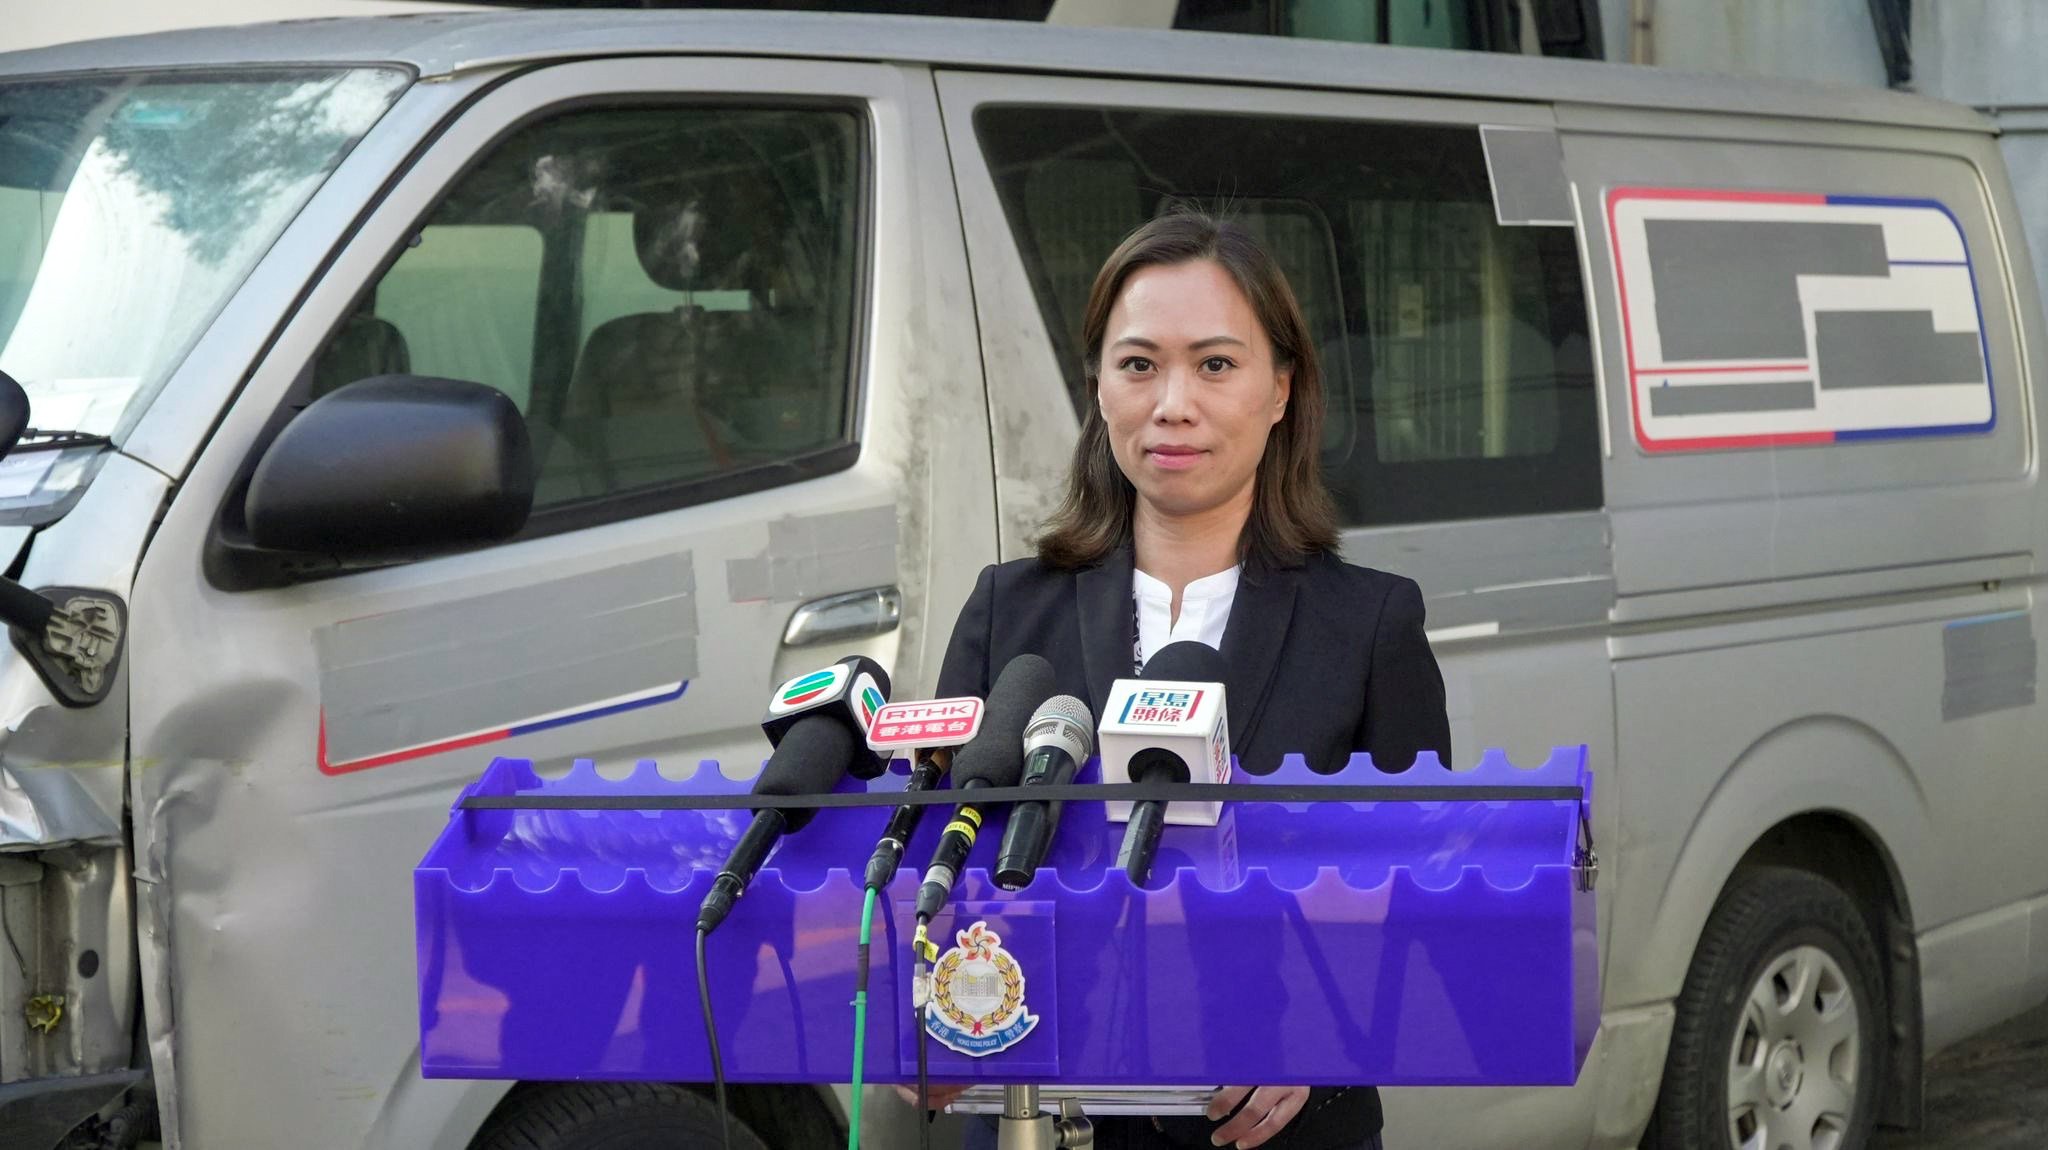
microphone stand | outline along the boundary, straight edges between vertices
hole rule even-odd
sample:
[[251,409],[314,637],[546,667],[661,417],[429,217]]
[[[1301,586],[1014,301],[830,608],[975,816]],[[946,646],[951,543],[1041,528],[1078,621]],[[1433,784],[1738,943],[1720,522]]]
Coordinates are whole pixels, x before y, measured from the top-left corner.
[[1069,1097],[1061,1101],[1061,1113],[1057,1118],[1041,1110],[1039,1088],[1035,1085],[1009,1085],[1004,1087],[1004,1109],[998,1125],[998,1150],[1092,1150],[1094,1139],[1091,1121],[1083,1115],[1078,1100]]

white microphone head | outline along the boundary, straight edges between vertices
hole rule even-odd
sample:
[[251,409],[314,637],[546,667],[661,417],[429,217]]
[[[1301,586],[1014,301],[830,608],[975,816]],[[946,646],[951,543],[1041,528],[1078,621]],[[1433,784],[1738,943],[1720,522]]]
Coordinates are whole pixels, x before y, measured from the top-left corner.
[[[1199,783],[1230,782],[1231,760],[1224,686],[1218,682],[1187,682],[1132,678],[1113,682],[1098,735],[1104,783],[1130,782],[1133,762],[1169,757],[1187,768],[1187,781]],[[1173,802],[1166,807],[1167,823],[1214,826],[1220,817],[1223,804],[1216,802]],[[1110,821],[1128,821],[1132,804],[1126,800],[1106,803]]]
[[1027,756],[1040,747],[1056,746],[1065,751],[1077,764],[1085,762],[1092,750],[1094,721],[1092,713],[1083,701],[1071,695],[1057,695],[1042,703],[1031,717],[1024,734],[1024,748]]

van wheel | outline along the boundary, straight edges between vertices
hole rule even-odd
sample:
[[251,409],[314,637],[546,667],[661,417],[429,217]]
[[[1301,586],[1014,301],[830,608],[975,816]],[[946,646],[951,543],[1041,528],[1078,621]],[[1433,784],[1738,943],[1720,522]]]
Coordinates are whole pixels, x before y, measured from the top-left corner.
[[1838,887],[1808,872],[1786,867],[1760,867],[1740,873],[1710,915],[1678,1002],[1675,1024],[1655,1116],[1642,1145],[1667,1150],[1860,1150],[1872,1136],[1883,1065],[1883,1021],[1887,1016],[1879,954],[1862,911]]
[[[664,1083],[599,1082],[521,1085],[508,1097],[472,1144],[472,1150],[719,1150],[721,1143],[719,1112],[714,1102],[686,1088]],[[743,1122],[731,1120],[732,1150],[767,1150],[759,1138]]]

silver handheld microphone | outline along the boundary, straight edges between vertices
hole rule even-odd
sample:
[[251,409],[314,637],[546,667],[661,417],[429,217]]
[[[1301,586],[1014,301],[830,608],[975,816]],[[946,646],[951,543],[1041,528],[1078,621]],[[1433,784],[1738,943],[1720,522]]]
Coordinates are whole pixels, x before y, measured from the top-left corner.
[[[1025,765],[1020,784],[1025,787],[1069,784],[1092,749],[1094,718],[1086,704],[1072,696],[1061,695],[1047,700],[1034,714],[1025,731]],[[1063,803],[1055,801],[1021,801],[1012,809],[1000,847],[995,875],[998,886],[1012,891],[1028,884],[1042,864],[1060,820]]]

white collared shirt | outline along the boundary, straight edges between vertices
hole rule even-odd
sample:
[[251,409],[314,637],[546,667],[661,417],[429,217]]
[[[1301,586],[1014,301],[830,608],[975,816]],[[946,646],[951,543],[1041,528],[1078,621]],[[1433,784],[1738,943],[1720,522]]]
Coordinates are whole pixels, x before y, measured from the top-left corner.
[[1235,567],[1192,581],[1183,589],[1178,620],[1172,615],[1172,592],[1170,586],[1142,571],[1133,569],[1133,594],[1135,600],[1139,653],[1144,659],[1171,643],[1190,640],[1201,642],[1219,651],[1239,581],[1241,567]]

